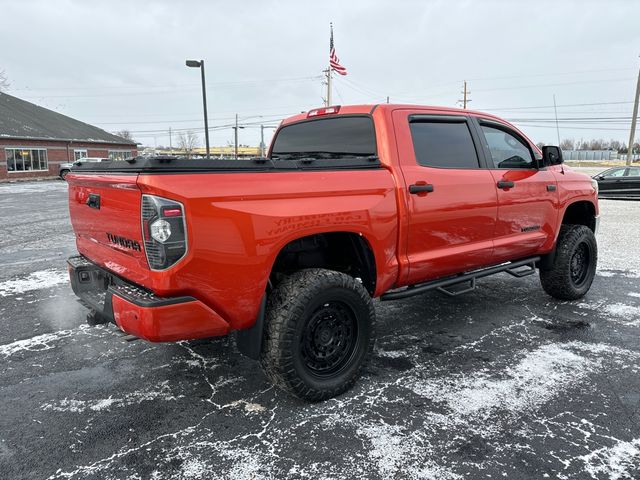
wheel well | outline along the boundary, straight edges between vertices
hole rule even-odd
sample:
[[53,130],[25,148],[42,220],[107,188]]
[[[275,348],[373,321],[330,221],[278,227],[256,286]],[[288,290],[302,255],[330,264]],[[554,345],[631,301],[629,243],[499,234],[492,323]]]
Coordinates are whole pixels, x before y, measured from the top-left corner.
[[596,225],[595,212],[595,206],[590,201],[579,201],[570,205],[566,210],[561,224],[572,224],[585,225],[595,232]]
[[282,276],[304,268],[325,268],[345,273],[361,280],[364,287],[373,295],[376,285],[376,276],[375,257],[366,239],[361,235],[350,232],[330,232],[299,238],[289,243],[279,253],[274,263],[271,275],[271,281],[276,285]]

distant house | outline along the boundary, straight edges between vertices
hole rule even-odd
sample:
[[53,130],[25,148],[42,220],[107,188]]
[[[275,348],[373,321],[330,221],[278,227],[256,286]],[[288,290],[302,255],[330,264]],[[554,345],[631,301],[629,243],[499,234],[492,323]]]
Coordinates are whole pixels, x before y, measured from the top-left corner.
[[70,162],[85,157],[95,157],[121,159],[137,155],[137,146],[134,142],[109,133],[101,129],[4,93],[0,93],[0,181],[6,181],[15,179],[41,177],[53,177],[58,175],[59,164]]

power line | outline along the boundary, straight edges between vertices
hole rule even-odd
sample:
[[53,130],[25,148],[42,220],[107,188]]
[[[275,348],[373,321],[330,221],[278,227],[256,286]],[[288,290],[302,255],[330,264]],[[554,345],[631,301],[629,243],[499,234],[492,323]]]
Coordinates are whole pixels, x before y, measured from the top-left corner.
[[[58,87],[33,87],[11,88],[11,91],[65,91],[88,90],[136,89],[140,89],[147,90],[151,88],[161,88],[178,89],[182,88],[197,89],[201,87],[201,83],[182,84],[146,85],[142,84],[132,85],[104,85],[94,86],[82,85]],[[316,75],[312,76],[288,77],[265,79],[238,80],[223,82],[207,82],[207,87],[241,86],[246,85],[280,82],[291,82],[313,80],[317,80],[321,76]]]
[[[502,111],[521,110],[532,109],[549,108],[553,108],[553,105],[545,105],[543,106],[538,106],[516,107],[491,107],[493,108],[485,107],[481,110],[490,111]],[[634,101],[618,101],[616,102],[607,102],[587,103],[567,104],[561,105],[557,105],[558,108],[569,107],[590,106],[605,105],[628,104],[632,104]]]

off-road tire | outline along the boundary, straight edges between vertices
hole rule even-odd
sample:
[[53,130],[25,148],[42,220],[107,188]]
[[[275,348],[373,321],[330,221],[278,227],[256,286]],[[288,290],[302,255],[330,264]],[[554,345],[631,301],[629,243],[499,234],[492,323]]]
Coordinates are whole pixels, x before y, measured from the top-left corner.
[[593,232],[588,227],[581,225],[562,225],[557,242],[555,258],[551,268],[540,270],[540,278],[543,289],[550,295],[561,300],[575,300],[584,296],[590,288],[595,275],[597,260],[597,243]]
[[[331,398],[351,388],[356,381],[364,364],[369,360],[375,341],[375,312],[372,299],[362,284],[349,275],[325,269],[314,268],[301,270],[287,277],[278,284],[268,299],[264,337],[260,361],[266,375],[278,387],[299,398],[309,401],[319,401]],[[329,367],[332,362],[337,362],[333,372]]]

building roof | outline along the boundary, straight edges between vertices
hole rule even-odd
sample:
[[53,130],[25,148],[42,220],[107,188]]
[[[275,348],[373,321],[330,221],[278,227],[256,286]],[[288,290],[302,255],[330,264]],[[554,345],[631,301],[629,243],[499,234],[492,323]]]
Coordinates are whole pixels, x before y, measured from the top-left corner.
[[107,143],[125,145],[136,145],[136,143],[105,131],[96,127],[34,104],[5,93],[0,93],[0,139],[7,138],[41,140],[58,140],[80,142]]

